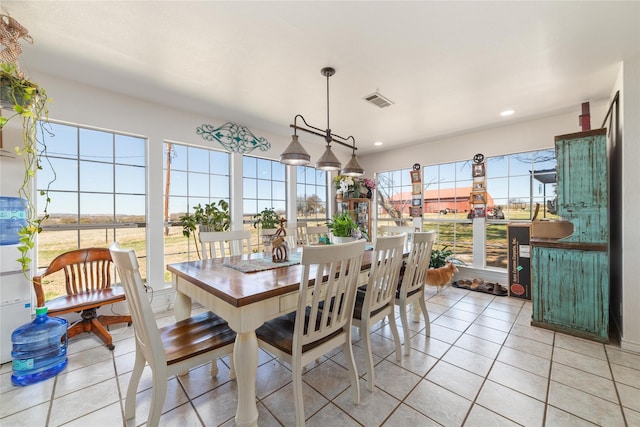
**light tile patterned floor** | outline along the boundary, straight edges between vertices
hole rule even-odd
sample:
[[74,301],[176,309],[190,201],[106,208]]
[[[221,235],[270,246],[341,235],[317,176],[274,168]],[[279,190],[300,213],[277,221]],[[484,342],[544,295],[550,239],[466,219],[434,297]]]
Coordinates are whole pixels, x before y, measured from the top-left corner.
[[[505,297],[497,297],[449,287],[440,295],[428,289],[427,303],[431,319],[431,338],[424,337],[424,322],[411,323],[411,355],[396,363],[391,333],[388,324],[380,323],[372,334],[377,390],[371,394],[366,387],[366,378],[362,377],[360,405],[352,404],[343,354],[337,351],[308,367],[304,377],[304,396],[307,425],[332,426],[594,426],[640,426],[640,354],[622,351],[616,344],[605,345],[530,326],[531,302]],[[144,372],[137,398],[137,419],[123,422],[123,403],[134,360],[134,344],[131,328],[121,327],[112,330],[117,348],[111,353],[88,333],[73,339],[69,347],[69,366],[57,378],[26,387],[15,387],[10,384],[11,364],[3,364],[0,370],[0,426],[93,426],[144,425],[149,407],[151,378],[149,368]],[[196,368],[184,376],[170,379],[161,426],[233,426],[236,403],[236,383],[230,379],[227,359],[218,360],[219,373],[216,378],[210,378],[208,365]],[[261,350],[257,375],[257,394],[260,426],[295,425],[290,370]],[[363,373],[365,356],[358,333],[354,331],[354,345],[359,371]],[[173,312],[164,312],[157,315],[159,325],[173,321]]]

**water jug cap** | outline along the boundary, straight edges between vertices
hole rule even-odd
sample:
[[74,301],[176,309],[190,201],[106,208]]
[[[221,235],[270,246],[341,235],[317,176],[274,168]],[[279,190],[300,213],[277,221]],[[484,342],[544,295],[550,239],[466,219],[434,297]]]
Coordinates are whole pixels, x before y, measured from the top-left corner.
[[37,316],[45,314],[47,314],[48,310],[48,307],[44,306],[42,307],[37,307],[36,310],[36,314]]

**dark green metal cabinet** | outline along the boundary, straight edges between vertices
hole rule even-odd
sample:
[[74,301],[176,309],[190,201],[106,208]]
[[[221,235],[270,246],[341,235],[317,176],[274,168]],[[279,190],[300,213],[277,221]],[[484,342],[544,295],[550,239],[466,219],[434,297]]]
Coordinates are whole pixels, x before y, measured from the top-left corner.
[[574,233],[562,239],[531,239],[532,257],[533,307],[532,324],[608,343],[609,308],[609,256],[608,252],[609,232],[609,202],[606,128],[556,137],[558,212],[563,219],[571,221],[574,227]]

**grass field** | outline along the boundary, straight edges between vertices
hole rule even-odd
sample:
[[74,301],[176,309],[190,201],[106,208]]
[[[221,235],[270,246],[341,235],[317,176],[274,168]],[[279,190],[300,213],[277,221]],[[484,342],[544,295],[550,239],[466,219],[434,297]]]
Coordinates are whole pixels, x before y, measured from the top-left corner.
[[[124,247],[135,249],[139,261],[142,277],[146,278],[146,230],[142,228],[114,229],[46,231],[39,235],[39,270],[45,268],[58,254],[81,247],[107,247],[116,240]],[[430,213],[425,215],[423,230],[435,229],[438,233],[437,249],[446,246],[454,251],[454,256],[468,264],[472,263],[472,222],[466,218],[466,213],[450,213],[445,216]],[[507,260],[506,221],[495,222],[488,221],[486,228],[486,265],[492,267],[507,268]],[[189,240],[183,236],[181,226],[170,226],[164,240],[165,264],[198,259],[193,239]],[[46,284],[46,300],[65,293],[64,276],[62,274],[49,276],[50,280]],[[255,251],[261,251],[262,247],[258,237],[258,231],[252,227],[248,218],[244,228],[253,232],[252,245]],[[529,211],[513,210],[505,212],[506,218],[513,220],[520,219],[529,220]],[[166,282],[170,282],[170,274],[165,269],[164,278]],[[388,218],[380,218],[380,224],[389,222]]]

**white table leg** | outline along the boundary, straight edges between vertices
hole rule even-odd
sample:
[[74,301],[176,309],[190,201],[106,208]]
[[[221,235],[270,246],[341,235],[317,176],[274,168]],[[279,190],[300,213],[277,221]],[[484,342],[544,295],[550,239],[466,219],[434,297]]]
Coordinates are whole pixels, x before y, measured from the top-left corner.
[[412,319],[414,323],[419,323],[420,319],[421,310],[419,304],[419,302],[415,301],[412,304],[411,302]]
[[177,322],[188,318],[191,316],[192,305],[192,301],[190,297],[177,290],[176,295],[174,313]]
[[[176,296],[174,311],[174,316],[177,321],[183,320],[188,318],[191,316],[192,302],[191,298],[181,292],[177,291]],[[178,375],[183,376],[188,374],[188,369],[179,373]],[[214,360],[212,365],[216,365],[216,370],[217,368],[216,361]],[[213,369],[212,367],[212,376],[214,376]]]
[[256,375],[258,359],[258,347],[257,338],[254,331],[237,334],[234,346],[233,358],[235,366],[238,395],[238,402],[237,411],[235,419],[236,425],[241,427],[258,425],[258,414],[256,402]]

